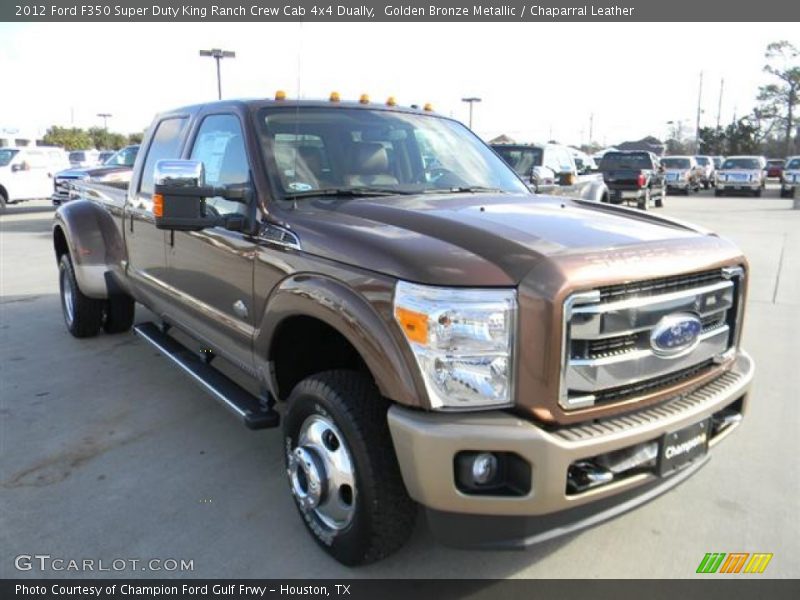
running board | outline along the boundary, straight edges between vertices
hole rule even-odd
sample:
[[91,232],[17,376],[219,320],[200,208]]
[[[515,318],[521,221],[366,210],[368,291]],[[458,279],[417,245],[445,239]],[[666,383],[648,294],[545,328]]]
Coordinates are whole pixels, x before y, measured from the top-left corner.
[[279,426],[280,416],[267,402],[262,401],[206,362],[203,358],[165,333],[155,323],[149,322],[134,326],[134,332],[171,360],[206,391],[242,419],[245,425],[251,429],[260,429]]

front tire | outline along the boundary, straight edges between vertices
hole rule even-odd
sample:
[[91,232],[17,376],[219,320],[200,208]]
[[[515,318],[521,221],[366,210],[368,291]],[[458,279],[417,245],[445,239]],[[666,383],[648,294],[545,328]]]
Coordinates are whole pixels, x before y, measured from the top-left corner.
[[85,296],[79,288],[72,263],[68,253],[64,253],[59,260],[59,282],[62,310],[67,328],[74,337],[81,338],[92,337],[98,334],[103,323],[104,301]]
[[410,537],[417,511],[404,486],[392,443],[387,421],[388,404],[369,377],[353,371],[337,370],[313,375],[300,382],[291,393],[283,426],[284,432],[287,474],[295,503],[310,533],[321,547],[338,561],[349,566],[367,564],[381,559],[399,549]]

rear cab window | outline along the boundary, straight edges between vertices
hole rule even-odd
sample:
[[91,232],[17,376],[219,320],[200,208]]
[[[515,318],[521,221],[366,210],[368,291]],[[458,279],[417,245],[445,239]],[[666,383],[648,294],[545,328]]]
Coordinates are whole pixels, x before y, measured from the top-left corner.
[[630,153],[610,152],[605,154],[601,160],[599,169],[604,170],[618,170],[630,169],[634,170],[649,169],[653,169],[654,165],[650,155],[646,153]]

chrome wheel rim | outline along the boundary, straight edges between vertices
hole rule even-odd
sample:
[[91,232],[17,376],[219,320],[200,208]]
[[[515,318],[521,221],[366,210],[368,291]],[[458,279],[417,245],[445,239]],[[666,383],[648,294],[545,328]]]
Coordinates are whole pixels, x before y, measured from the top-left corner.
[[321,526],[331,531],[340,531],[350,524],[355,513],[356,501],[356,487],[354,463],[341,432],[328,417],[316,414],[308,417],[301,426],[295,447],[287,449],[288,465],[287,469],[292,493],[303,512],[315,518]]
[[74,317],[74,305],[73,307],[74,296],[70,279],[66,274],[66,270],[62,270],[61,275],[61,283],[62,297],[65,317],[69,326],[72,324]]

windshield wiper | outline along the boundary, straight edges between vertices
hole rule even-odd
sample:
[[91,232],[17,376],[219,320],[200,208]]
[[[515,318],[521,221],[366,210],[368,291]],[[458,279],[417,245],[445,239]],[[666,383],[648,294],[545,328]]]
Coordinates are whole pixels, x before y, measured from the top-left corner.
[[360,187],[358,188],[331,188],[294,192],[285,194],[285,198],[290,199],[294,199],[323,196],[357,197],[404,195],[416,193],[396,189],[372,187]]
[[424,193],[446,194],[451,193],[509,193],[499,188],[497,188],[478,186],[454,186],[454,187],[431,189],[425,190]]

